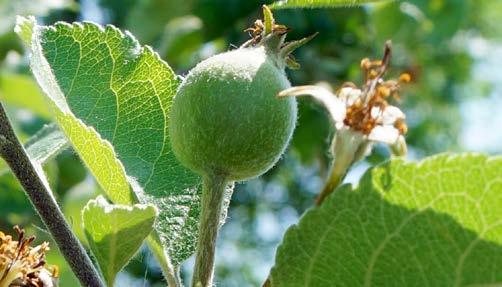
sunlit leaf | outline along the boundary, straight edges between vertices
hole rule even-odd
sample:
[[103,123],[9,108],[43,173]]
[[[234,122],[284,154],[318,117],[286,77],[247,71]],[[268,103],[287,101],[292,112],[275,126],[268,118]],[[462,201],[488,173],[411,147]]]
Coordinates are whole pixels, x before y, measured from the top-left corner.
[[273,3],[270,7],[273,9],[299,8],[331,8],[346,7],[363,5],[364,4],[376,2],[392,1],[394,0],[282,0]]
[[482,155],[464,154],[460,155],[439,155],[417,163],[408,163],[401,160],[395,160],[372,169],[364,175],[358,187],[353,189],[347,184],[334,192],[322,206],[314,208],[306,213],[298,224],[288,230],[276,256],[276,264],[272,271],[271,286],[494,286],[502,283],[502,214],[499,209],[502,204],[502,157],[489,158]]
[[109,287],[113,285],[117,274],[129,261],[138,250],[145,239],[152,232],[157,211],[153,205],[144,205],[138,204],[131,206],[109,204],[104,197],[100,196],[94,200],[90,200],[84,208],[82,212],[82,220],[85,234],[92,252],[96,258],[102,273]]

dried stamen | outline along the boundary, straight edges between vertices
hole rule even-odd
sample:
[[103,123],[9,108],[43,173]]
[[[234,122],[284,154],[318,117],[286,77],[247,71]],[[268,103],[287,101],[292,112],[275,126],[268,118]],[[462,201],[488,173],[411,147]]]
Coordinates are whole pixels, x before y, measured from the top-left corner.
[[250,44],[255,45],[261,42],[263,38],[268,35],[273,34],[281,36],[286,34],[292,30],[284,25],[276,24],[272,13],[269,8],[265,4],[263,6],[264,21],[260,20],[256,20],[254,23],[254,26],[246,29],[243,31],[249,33],[252,39],[245,44],[250,46]]
[[[347,107],[344,124],[367,135],[373,130],[375,126],[382,124],[382,117],[383,113],[388,106],[388,98],[391,97],[397,100],[399,99],[398,91],[400,87],[400,83],[408,83],[411,79],[409,74],[403,72],[398,81],[394,80],[383,81],[383,77],[389,66],[391,55],[391,44],[389,40],[385,46],[385,51],[382,60],[371,60],[366,58],[361,61],[361,68],[364,74],[365,83],[361,97],[352,104]],[[401,134],[406,134],[407,128],[403,119],[399,119],[395,125]],[[342,85],[342,88],[348,87],[355,88],[353,83],[348,82]]]

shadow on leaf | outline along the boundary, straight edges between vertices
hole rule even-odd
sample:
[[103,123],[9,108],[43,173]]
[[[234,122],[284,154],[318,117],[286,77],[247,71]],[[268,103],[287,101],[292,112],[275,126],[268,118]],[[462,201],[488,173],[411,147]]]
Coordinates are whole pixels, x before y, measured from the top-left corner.
[[[490,160],[480,155],[456,156],[441,155],[417,164],[394,161],[370,170],[363,177],[358,187],[353,190],[350,185],[341,186],[320,208],[314,208],[305,214],[298,225],[291,227],[287,232],[285,238],[276,255],[276,264],[272,271],[272,286],[474,286],[491,286],[502,283],[502,214],[488,208],[489,204],[495,206],[501,202],[502,183],[499,178],[502,162],[500,158]],[[459,178],[478,185],[478,189],[470,189],[470,184],[458,182]],[[477,177],[479,170],[485,176]]]

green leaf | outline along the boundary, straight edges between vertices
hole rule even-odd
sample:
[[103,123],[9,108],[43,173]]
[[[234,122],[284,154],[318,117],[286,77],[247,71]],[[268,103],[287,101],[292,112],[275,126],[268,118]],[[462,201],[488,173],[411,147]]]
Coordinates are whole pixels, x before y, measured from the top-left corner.
[[[33,31],[31,42],[31,68],[40,86],[49,99],[57,122],[111,201],[118,204],[150,203],[155,205],[160,212],[155,228],[161,241],[167,249],[172,265],[177,266],[192,254],[195,247],[199,209],[200,178],[180,165],[172,153],[168,136],[168,114],[175,91],[179,83],[175,73],[148,46],[140,46],[130,33],[123,33],[112,26],[103,27],[90,23],[57,23],[53,26],[38,26],[33,18],[19,18],[16,31]],[[164,256],[156,252],[158,259]],[[166,262],[160,263],[165,266],[170,265]],[[153,250],[159,250],[157,245]]]
[[56,9],[63,9],[75,7],[75,6],[72,0],[60,0],[56,1],[50,0],[40,0],[36,1],[28,0],[18,0],[14,1],[4,0],[0,0],[0,34],[8,33],[12,31],[15,16],[20,14],[23,15],[30,15],[43,16],[50,12],[51,10]]
[[49,160],[58,154],[69,146],[69,142],[68,141],[63,133],[56,124],[52,123],[51,124],[45,125],[26,142],[24,146],[26,150],[32,161],[34,161],[41,165]]
[[346,7],[357,6],[369,3],[378,2],[391,1],[393,0],[282,0],[274,3],[270,6],[273,9],[299,8],[333,8]]
[[133,206],[117,205],[112,205],[108,203],[104,197],[100,196],[94,200],[90,200],[84,208],[82,212],[82,220],[85,234],[88,240],[92,253],[96,258],[102,273],[108,286],[113,286],[117,274],[129,261],[137,251],[145,239],[152,231],[157,211],[153,205],[143,205],[137,204]]
[[38,116],[47,119],[51,119],[51,114],[49,110],[45,99],[36,82],[31,77],[23,75],[11,73],[2,73],[0,76],[0,99],[5,103],[20,108],[24,108],[29,110]]
[[276,254],[276,264],[271,273],[271,286],[494,286],[502,283],[502,214],[499,209],[502,204],[502,157],[489,158],[483,155],[472,154],[450,155],[446,154],[433,157],[417,163],[408,163],[401,160],[395,160],[372,169],[367,172],[354,190],[347,184],[337,190],[319,207],[313,208],[304,215],[299,224],[290,228]]

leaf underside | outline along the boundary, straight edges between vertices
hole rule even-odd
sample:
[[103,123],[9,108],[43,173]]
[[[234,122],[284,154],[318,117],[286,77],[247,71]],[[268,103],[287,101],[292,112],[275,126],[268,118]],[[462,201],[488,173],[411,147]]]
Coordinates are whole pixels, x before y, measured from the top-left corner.
[[332,8],[349,7],[358,6],[369,3],[394,1],[396,0],[280,0],[282,1],[277,1],[273,3],[270,7],[273,9],[304,8]]
[[[92,23],[57,23],[53,26],[37,26],[34,18],[19,18],[16,30],[31,48],[31,68],[40,86],[48,97],[57,122],[110,200],[119,204],[148,203],[155,205],[160,212],[155,228],[174,266],[178,265],[193,253],[196,241],[200,183],[200,178],[180,165],[172,154],[168,137],[167,118],[173,97],[179,83],[175,74],[149,47],[142,47],[129,33],[123,33],[112,26],[102,27]],[[31,39],[25,35],[30,31],[34,31]]]
[[395,160],[372,169],[364,175],[358,187],[353,190],[348,184],[336,190],[321,207],[314,208],[305,214],[297,225],[290,228],[276,254],[276,264],[271,273],[271,286],[494,286],[502,282],[502,200],[502,157],[491,158],[474,154],[450,155],[444,154],[416,163],[407,163],[401,160]]

